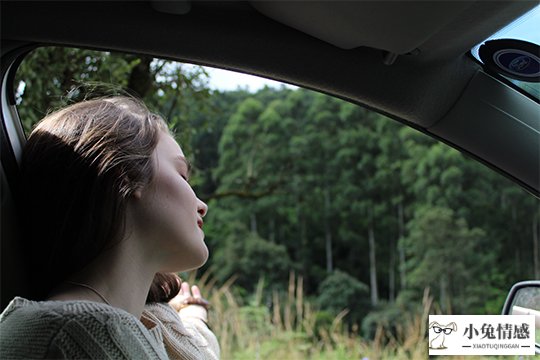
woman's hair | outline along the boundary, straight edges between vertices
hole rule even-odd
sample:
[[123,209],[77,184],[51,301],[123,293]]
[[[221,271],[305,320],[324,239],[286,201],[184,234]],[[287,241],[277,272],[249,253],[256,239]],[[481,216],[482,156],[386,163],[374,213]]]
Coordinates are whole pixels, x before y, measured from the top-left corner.
[[147,296],[146,303],[163,302],[168,302],[174,298],[179,292],[181,287],[181,280],[176,274],[172,273],[157,273],[154,278],[150,289]]
[[24,244],[29,253],[34,298],[43,299],[52,288],[72,274],[81,270],[102,252],[122,239],[124,235],[126,206],[130,195],[149,184],[153,178],[152,154],[157,144],[159,131],[168,131],[164,120],[148,110],[142,102],[129,97],[111,97],[86,101],[72,105],[46,116],[32,132],[23,151],[21,170],[21,207],[20,216],[23,224]]

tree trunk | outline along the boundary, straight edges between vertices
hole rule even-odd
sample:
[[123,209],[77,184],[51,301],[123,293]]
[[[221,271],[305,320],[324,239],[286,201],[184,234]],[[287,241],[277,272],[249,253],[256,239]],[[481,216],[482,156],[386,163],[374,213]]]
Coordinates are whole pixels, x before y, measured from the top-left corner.
[[307,249],[308,243],[307,237],[306,220],[302,213],[300,219],[300,235],[301,251],[299,252],[301,257],[302,271],[302,275],[304,279],[308,279],[309,263],[308,265],[309,258],[309,254]]
[[440,298],[440,302],[441,310],[443,311],[443,315],[447,315],[448,313],[447,300],[447,286],[446,275],[442,275],[440,278],[439,282]]
[[330,197],[328,188],[324,188],[324,218],[325,236],[326,258],[326,267],[327,273],[331,273],[333,270],[333,266],[332,243],[332,237],[330,225]]
[[515,260],[514,262],[517,276],[520,277],[522,276],[521,273],[520,261],[521,261],[520,257],[520,253],[519,249],[516,248],[515,251]]
[[369,240],[369,249],[370,271],[370,278],[371,298],[371,302],[372,306],[376,306],[378,303],[378,293],[377,282],[376,261],[375,238],[374,232],[373,225],[374,224],[370,223],[368,236]]
[[269,237],[270,242],[275,242],[276,237],[275,230],[275,219],[276,218],[272,217],[269,222]]
[[303,200],[300,194],[300,190],[296,190],[296,215],[298,219],[298,237],[297,235],[298,243],[294,245],[296,246],[295,257],[296,261],[300,264],[301,274],[306,282],[307,284],[309,265],[308,267],[309,256],[307,248],[307,238],[306,219],[304,213]]
[[252,233],[257,234],[257,221],[255,213],[252,212],[250,215],[250,228]]
[[404,230],[405,227],[404,222],[404,216],[403,205],[401,200],[398,205],[398,229],[399,233],[398,237],[399,237],[398,243],[399,259],[399,265],[400,281],[401,289],[406,289],[406,280],[405,257],[405,250],[401,240],[405,237]]
[[533,217],[532,229],[533,237],[533,250],[534,278],[536,279],[540,279],[540,265],[539,242],[539,228],[538,213],[535,213]]
[[150,65],[153,60],[153,57],[147,56],[140,56],[139,59],[140,60],[138,64],[132,68],[128,82],[127,88],[137,95],[139,98],[143,99],[149,92],[153,84],[153,75],[150,69]]
[[393,302],[395,299],[395,248],[394,239],[391,235],[389,238],[389,252],[390,250],[389,259],[389,266],[388,271],[389,277],[388,282],[389,280],[389,302]]
[[172,119],[175,110],[176,110],[179,97],[180,97],[180,87],[177,87],[175,90],[175,95],[169,107],[169,109],[166,116],[167,121],[171,121],[169,120]]

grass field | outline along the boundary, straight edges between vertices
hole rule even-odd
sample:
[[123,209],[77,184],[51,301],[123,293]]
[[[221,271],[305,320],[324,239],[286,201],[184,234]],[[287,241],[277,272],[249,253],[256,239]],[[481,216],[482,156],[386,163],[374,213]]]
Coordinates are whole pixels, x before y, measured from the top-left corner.
[[[363,338],[354,326],[350,331],[344,323],[346,309],[324,325],[318,325],[317,311],[311,303],[304,298],[302,279],[291,274],[286,295],[272,294],[272,307],[262,303],[264,283],[260,282],[253,300],[248,304],[241,305],[234,293],[234,278],[221,286],[217,286],[208,272],[198,279],[191,273],[187,281],[198,284],[202,291],[212,304],[209,322],[220,343],[222,359],[268,360],[281,359],[343,360],[350,359],[364,360],[387,359],[428,359],[427,330],[427,320],[432,303],[428,295],[423,298],[423,313],[412,316],[409,322],[392,333],[379,326],[374,338],[369,340]],[[521,357],[487,357],[454,356],[450,357],[432,357],[442,359],[517,359]]]

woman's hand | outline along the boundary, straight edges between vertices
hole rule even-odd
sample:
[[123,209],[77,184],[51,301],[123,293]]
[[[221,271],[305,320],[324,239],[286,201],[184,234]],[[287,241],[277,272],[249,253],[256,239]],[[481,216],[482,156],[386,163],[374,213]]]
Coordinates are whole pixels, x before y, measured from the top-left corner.
[[202,298],[200,290],[198,286],[194,285],[190,287],[188,282],[182,282],[180,291],[177,296],[172,299],[169,303],[177,312],[191,305],[198,305],[204,307],[207,311],[210,304],[206,299]]

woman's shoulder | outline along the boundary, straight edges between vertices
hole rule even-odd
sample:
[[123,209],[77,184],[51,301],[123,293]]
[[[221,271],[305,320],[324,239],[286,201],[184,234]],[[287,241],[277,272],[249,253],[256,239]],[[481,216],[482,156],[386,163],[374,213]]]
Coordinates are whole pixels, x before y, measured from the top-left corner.
[[15,317],[19,323],[24,318],[37,320],[45,318],[52,322],[56,322],[65,323],[75,319],[82,320],[85,318],[93,318],[95,317],[104,319],[112,317],[115,318],[124,318],[127,320],[136,320],[136,318],[124,310],[106,304],[90,301],[80,300],[58,301],[34,301],[19,297],[13,299],[0,316],[0,324]]
[[[0,347],[3,353],[6,346],[15,352],[24,351],[30,346],[33,354],[42,353],[50,353],[52,344],[54,352],[59,349],[63,352],[67,349],[74,349],[78,353],[84,352],[86,357],[97,358],[107,355],[111,349],[104,349],[104,344],[114,344],[114,357],[124,358],[149,352],[152,358],[159,358],[160,349],[156,345],[155,337],[150,335],[144,326],[131,314],[123,310],[105,304],[88,301],[34,301],[21,298],[15,298],[0,316]],[[130,353],[138,347],[137,353]],[[133,342],[140,346],[134,347]]]

